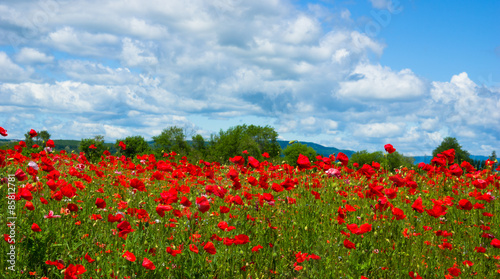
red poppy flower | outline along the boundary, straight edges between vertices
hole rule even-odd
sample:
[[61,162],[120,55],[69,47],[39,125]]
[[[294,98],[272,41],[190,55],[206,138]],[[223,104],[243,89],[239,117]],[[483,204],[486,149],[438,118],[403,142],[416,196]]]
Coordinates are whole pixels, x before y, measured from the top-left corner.
[[446,207],[443,207],[445,206],[435,204],[431,210],[426,210],[427,214],[435,218],[437,218],[446,214]]
[[53,140],[49,139],[46,143],[47,148],[48,147],[55,148],[55,145]]
[[347,239],[345,239],[343,243],[346,248],[351,249],[356,249],[355,244]]
[[420,197],[418,197],[412,205],[411,207],[416,211],[423,214],[424,210],[422,202],[422,198]]
[[474,263],[470,261],[466,260],[462,262],[463,264],[470,267],[474,265]]
[[122,220],[123,216],[122,214],[116,214],[116,216],[115,216],[110,213],[109,215],[108,213],[108,222],[112,223],[115,222],[120,222]]
[[92,143],[89,147],[89,149],[97,149],[97,147],[93,144]]
[[133,188],[137,189],[139,191],[145,191],[145,187],[144,182],[136,178],[134,178],[130,180],[130,186]]
[[95,203],[98,208],[102,209],[106,207],[106,203],[103,199],[99,198],[98,197]]
[[241,235],[236,235],[234,238],[235,241],[233,242],[237,245],[242,245],[250,242],[248,236],[244,234],[239,234]]
[[396,220],[400,220],[405,218],[406,216],[403,211],[403,210],[399,209],[401,208],[394,207],[392,210],[393,215],[396,217]]
[[77,205],[72,203],[71,203],[67,205],[68,210],[70,210],[72,212],[77,212],[79,209]]
[[261,249],[263,249],[263,246],[259,245],[255,246],[250,250],[253,252],[257,252]]
[[384,147],[386,151],[390,154],[394,153],[396,150],[391,144],[386,144]]
[[7,131],[8,130],[6,130],[2,127],[0,127],[0,135],[4,136],[4,137],[8,136]]
[[340,161],[344,167],[347,166],[349,159],[344,153],[340,152],[337,155],[336,160]]
[[181,254],[182,252],[182,247],[178,247],[180,248],[176,250],[171,248],[172,247],[167,247],[166,250],[166,252],[170,254],[174,257],[176,257],[177,254]]
[[249,156],[248,159],[248,163],[251,167],[255,168],[259,168],[260,166],[260,162],[258,160],[251,156]]
[[198,254],[199,252],[198,247],[196,245],[192,244],[189,245],[189,250],[193,252]]
[[190,207],[192,204],[187,198],[188,197],[183,196],[181,199],[180,204],[186,207]]
[[300,170],[301,169],[308,169],[312,166],[311,165],[310,161],[308,157],[301,154],[299,154],[299,156],[297,160],[297,164]]
[[473,206],[471,202],[469,200],[465,199],[461,199],[458,204],[457,208],[463,210],[472,210]]
[[125,220],[125,221],[120,222],[117,226],[117,228],[119,231],[119,237],[121,237],[126,238],[127,234],[131,232],[133,232],[133,230],[129,222]]
[[126,148],[126,146],[125,142],[124,144],[122,140],[121,142],[120,140],[119,145],[122,149],[123,150],[127,149]]
[[41,229],[38,224],[34,223],[33,223],[31,227],[32,231],[36,232],[40,232],[41,230]]
[[136,256],[132,253],[128,251],[127,251],[121,256],[123,257],[127,260],[133,262],[137,261],[136,260]]
[[29,132],[30,138],[36,137],[38,135],[36,131],[33,129],[32,128]]
[[19,181],[23,181],[28,179],[27,175],[20,169],[19,169],[14,173],[16,174],[14,174],[17,180]]
[[200,197],[197,197],[196,199],[196,203],[199,211],[203,213],[207,212],[210,209],[210,205],[208,199],[204,196]]
[[166,216],[165,215],[165,212],[167,212],[173,209],[174,208],[170,205],[165,205],[159,204],[156,208],[156,212],[162,217]]
[[477,188],[478,189],[484,189],[488,186],[488,182],[482,179],[478,179],[472,182],[473,186]]
[[87,252],[84,257],[87,261],[89,263],[91,263],[95,261],[95,259],[92,259],[88,254]]
[[203,246],[205,247],[203,247],[206,252],[213,255],[214,254],[216,254],[216,249],[213,243],[212,242],[208,242]]
[[490,244],[494,247],[496,248],[500,248],[500,240],[495,238],[495,239],[492,240]]
[[146,269],[153,270],[156,268],[152,261],[148,260],[150,259],[144,258],[142,265],[142,266],[146,268]]
[[218,224],[218,226],[221,230],[225,230],[229,227],[228,226],[227,222],[223,221],[220,221]]
[[56,266],[56,268],[60,270],[64,268],[64,265],[61,260],[57,261],[51,261],[47,260],[45,263],[45,264],[50,265]]
[[388,189],[384,189],[384,193],[385,193],[388,199],[393,199],[397,197],[398,188],[386,188]]
[[486,251],[487,250],[483,247],[475,247],[474,250],[475,251],[478,253],[485,253]]
[[65,275],[64,279],[75,279],[79,277],[79,276],[87,271],[83,265],[79,265],[79,264],[76,265],[70,264],[66,269],[64,273]]
[[447,269],[450,275],[454,276],[455,277],[459,276],[461,274],[461,270],[455,267],[452,267]]
[[4,235],[4,239],[7,243],[12,244],[15,242],[11,239],[9,234],[4,234],[3,237]]
[[228,213],[230,210],[230,208],[225,206],[220,206],[219,208],[221,213]]
[[26,201],[26,202],[25,206],[28,210],[33,211],[35,208],[32,202],[30,201]]

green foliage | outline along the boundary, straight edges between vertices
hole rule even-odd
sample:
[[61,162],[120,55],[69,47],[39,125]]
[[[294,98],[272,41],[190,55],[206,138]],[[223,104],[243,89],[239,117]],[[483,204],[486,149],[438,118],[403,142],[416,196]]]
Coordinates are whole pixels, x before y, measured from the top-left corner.
[[35,143],[35,139],[34,141],[33,138],[32,139],[29,133],[29,131],[23,136],[25,136],[25,140],[24,140],[27,146],[27,148],[31,148]]
[[247,150],[249,156],[252,156],[258,159],[262,158],[262,153],[267,152],[271,158],[279,157],[281,149],[277,141],[278,134],[272,127],[266,126],[265,127],[250,125],[237,125],[239,126],[229,128],[227,131],[220,130],[219,134],[211,136],[209,144],[208,159],[212,161],[225,162],[231,157],[242,154],[243,150]]
[[[145,139],[141,136],[129,136],[124,139],[120,139],[116,140],[115,146],[117,149],[119,154],[125,155],[126,157],[130,158],[134,158],[136,155],[143,154],[151,152],[151,149],[149,145]],[[126,149],[124,151],[119,145],[120,140],[121,141],[126,145]]]
[[467,151],[462,149],[461,145],[458,142],[456,138],[452,137],[446,137],[439,146],[434,149],[432,154],[434,158],[435,157],[440,153],[447,150],[452,149],[456,150],[455,151],[455,160],[454,162],[459,164],[464,161],[466,161],[472,164],[474,162],[473,161],[470,157],[470,153]]
[[[93,138],[83,139],[81,140],[79,146],[79,151],[85,153],[87,159],[91,162],[95,162],[101,158],[101,156],[106,148],[105,149],[104,142],[104,138],[101,136],[97,136]],[[96,148],[90,148],[93,144]]]
[[412,157],[405,156],[396,151],[395,153],[389,154],[386,155],[386,159],[387,169],[392,170],[396,169],[400,169],[401,167],[405,167],[409,168],[413,166],[414,164],[415,159]]
[[188,143],[187,143],[185,135],[182,128],[175,126],[174,126],[164,129],[160,135],[153,137],[155,153],[157,157],[161,157],[165,152],[168,153],[173,151],[181,155],[189,155],[191,149]]
[[370,153],[366,150],[361,151],[356,152],[350,157],[349,161],[349,165],[352,169],[352,164],[354,163],[358,163],[360,167],[364,165],[365,164],[371,165],[373,161],[382,164],[384,160],[384,154],[382,151],[378,151]]
[[28,148],[30,148],[35,144],[40,145],[38,146],[44,147],[44,144],[50,139],[51,135],[45,130],[38,132],[36,136],[32,138],[29,133],[29,130],[25,135],[24,133],[25,138],[24,140]]
[[317,155],[316,151],[313,148],[301,143],[295,143],[290,145],[288,145],[283,151],[284,156],[285,154],[285,160],[289,165],[296,166],[297,164],[297,160],[299,156],[299,154],[301,154],[308,157],[312,164],[316,159],[315,158]]
[[414,158],[405,156],[396,151],[395,153],[383,155],[385,154],[381,151],[378,151],[370,153],[365,150],[363,150],[354,153],[350,158],[349,165],[352,169],[353,163],[358,163],[360,168],[365,164],[371,165],[373,162],[377,162],[384,166],[386,169],[391,170],[398,169],[402,167],[412,167],[414,163]]
[[203,137],[199,134],[196,135],[192,137],[191,145],[192,151],[190,155],[191,158],[197,161],[206,157],[208,153],[208,146]]
[[39,145],[40,146],[44,146],[46,142],[50,139],[51,135],[45,130],[41,130],[43,131],[38,132],[36,137],[33,139],[35,139],[35,143]]

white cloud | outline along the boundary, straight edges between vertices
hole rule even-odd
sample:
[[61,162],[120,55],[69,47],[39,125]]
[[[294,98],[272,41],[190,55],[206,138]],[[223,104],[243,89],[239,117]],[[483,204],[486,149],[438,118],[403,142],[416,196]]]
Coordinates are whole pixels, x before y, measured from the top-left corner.
[[379,65],[363,64],[357,66],[351,75],[351,80],[344,81],[340,82],[340,88],[338,92],[339,96],[354,99],[361,101],[377,99],[382,100],[404,100],[413,99],[424,94],[426,89],[423,81],[418,78],[410,69],[404,69],[398,72],[393,72],[390,68]]
[[471,80],[469,78],[466,72],[453,76],[449,82],[432,82],[431,95],[433,101],[437,104],[441,104],[444,109],[441,113],[447,113],[446,118],[451,122],[455,124],[469,125],[473,127],[481,126],[487,128],[496,130],[500,132],[500,128],[496,125],[500,122],[500,94],[487,88],[481,88]]
[[138,66],[147,66],[156,65],[158,62],[158,60],[152,52],[147,49],[145,45],[141,42],[137,41],[133,41],[129,38],[122,39],[123,47],[121,55],[122,60],[125,65],[133,67]]
[[113,45],[116,45],[119,41],[118,37],[112,34],[96,33],[92,33],[84,31],[76,31],[73,27],[66,26],[56,31],[49,33],[44,42],[54,48],[71,54],[95,56],[105,56],[112,53]]
[[14,63],[10,58],[5,52],[0,52],[0,82],[22,81],[23,80],[29,79],[30,75],[33,73],[33,69],[25,69]]
[[400,7],[400,3],[399,0],[391,1],[393,0],[370,0],[370,3],[371,1],[373,7],[377,9],[383,9],[387,10],[392,13],[398,13],[402,11],[402,7]]
[[318,22],[306,16],[302,15],[296,19],[292,22],[290,22],[284,33],[284,38],[285,42],[294,44],[309,43],[317,39],[320,34],[320,27]]
[[54,59],[54,56],[49,56],[35,49],[26,47],[21,49],[19,53],[15,56],[15,59],[18,63],[27,64],[47,63],[51,63]]
[[65,70],[66,75],[74,80],[86,83],[97,84],[117,85],[128,84],[137,84],[141,79],[139,76],[132,74],[128,68],[119,68],[113,69],[104,65],[87,61],[73,60],[60,61],[61,69]]
[[362,137],[379,138],[394,137],[399,135],[402,133],[405,126],[404,124],[384,123],[373,123],[369,124],[360,124],[356,125],[354,132],[353,130],[353,135]]

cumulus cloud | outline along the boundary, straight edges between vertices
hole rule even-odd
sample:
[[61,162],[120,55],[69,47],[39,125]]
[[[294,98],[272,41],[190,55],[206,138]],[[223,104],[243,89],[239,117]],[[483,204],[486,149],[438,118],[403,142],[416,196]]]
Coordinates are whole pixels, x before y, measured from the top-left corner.
[[78,31],[71,27],[67,26],[49,33],[44,40],[46,44],[54,48],[71,54],[95,56],[101,57],[111,54],[113,47],[119,40],[117,36],[110,34],[98,33],[94,33],[83,31]]
[[146,48],[145,44],[138,41],[133,41],[129,38],[122,39],[123,47],[121,55],[122,60],[125,65],[133,67],[136,66],[146,66],[157,65],[158,61],[154,54]]
[[340,88],[338,92],[339,96],[358,100],[362,101],[367,99],[370,100],[404,100],[413,99],[424,94],[426,89],[423,81],[419,78],[409,69],[404,69],[398,72],[394,72],[390,68],[379,65],[366,64],[362,63],[356,67],[348,80],[340,82]]
[[401,134],[404,128],[404,124],[384,123],[373,123],[369,124],[357,124],[353,133],[355,136],[375,138],[382,138],[393,137],[397,136]]
[[15,56],[15,58],[18,63],[27,64],[49,63],[50,63],[54,60],[54,56],[49,56],[44,53],[41,52],[36,49],[26,47],[21,49],[19,53]]
[[29,79],[30,75],[33,73],[33,69],[26,69],[14,63],[10,58],[5,52],[0,52],[0,82],[22,81],[23,80]]
[[119,68],[113,69],[110,67],[102,65],[103,64],[88,61],[74,60],[66,60],[60,62],[60,67],[66,74],[69,77],[73,80],[86,83],[97,84],[119,85],[124,84],[138,84],[141,80],[140,76],[134,74],[127,68]]

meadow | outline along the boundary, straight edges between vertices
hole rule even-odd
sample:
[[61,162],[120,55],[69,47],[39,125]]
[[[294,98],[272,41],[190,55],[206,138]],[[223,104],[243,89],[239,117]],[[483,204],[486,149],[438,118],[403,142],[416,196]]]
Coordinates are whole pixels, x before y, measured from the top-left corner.
[[[0,215],[3,236],[0,265],[3,275],[10,278],[373,278],[497,278],[500,274],[500,235],[499,174],[490,160],[484,170],[477,170],[467,162],[454,164],[454,150],[448,150],[435,157],[430,164],[421,163],[417,167],[392,170],[377,162],[349,168],[347,156],[342,152],[328,157],[318,156],[315,161],[300,155],[296,166],[264,160],[258,160],[244,152],[235,155],[225,164],[203,161],[191,162],[172,151],[161,158],[146,154],[130,158],[112,155],[106,151],[96,163],[89,162],[84,153],[75,154],[45,149],[24,157],[21,147],[0,152],[0,169],[2,201]],[[384,156],[391,156],[395,149],[388,143]]]

